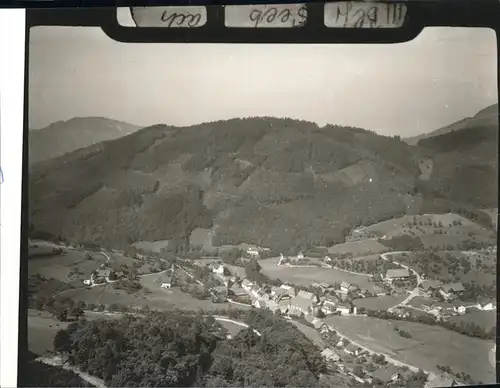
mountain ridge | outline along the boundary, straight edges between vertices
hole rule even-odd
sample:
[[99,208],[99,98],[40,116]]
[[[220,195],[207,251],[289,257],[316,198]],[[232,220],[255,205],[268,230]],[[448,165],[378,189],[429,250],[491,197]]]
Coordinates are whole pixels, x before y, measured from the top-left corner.
[[480,121],[485,122],[489,125],[497,125],[498,121],[498,102],[497,104],[493,104],[481,110],[472,117],[466,117],[451,124],[440,128],[436,130],[421,134],[416,136],[406,138],[402,139],[410,145],[416,145],[420,140],[436,136],[441,135],[461,129],[476,126],[478,125]]
[[[432,147],[412,146],[398,139],[382,136],[363,129],[330,125],[320,128],[311,122],[267,117],[226,120],[180,128],[164,125],[146,127],[120,138],[103,142],[36,164],[30,177],[30,214],[34,227],[74,241],[93,241],[104,246],[122,247],[137,241],[174,240],[186,245],[192,231],[201,227],[212,231],[214,245],[228,245],[246,242],[287,250],[306,245],[329,245],[341,241],[349,228],[398,216],[407,212],[411,202],[422,202],[422,196],[450,203],[456,200],[436,191],[432,186],[430,190],[420,187],[418,162],[426,153],[437,159],[442,153]],[[457,176],[436,167],[431,183],[439,182],[448,176],[455,183]],[[490,206],[489,199],[485,201],[474,187],[469,187],[470,197],[476,197],[474,206]]]
[[29,159],[31,164],[53,158],[75,150],[81,148],[107,140],[111,140],[132,133],[142,127],[121,121],[96,116],[94,117],[75,117],[68,120],[59,121],[40,129],[31,129],[29,132]]

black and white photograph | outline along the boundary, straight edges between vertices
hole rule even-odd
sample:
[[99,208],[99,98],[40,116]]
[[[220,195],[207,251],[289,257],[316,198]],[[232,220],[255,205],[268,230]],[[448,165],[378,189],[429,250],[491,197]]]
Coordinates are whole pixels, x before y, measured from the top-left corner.
[[289,44],[125,43],[112,40],[100,27],[35,26],[29,30],[28,108],[29,146],[29,247],[27,251],[28,339],[30,372],[24,386],[99,387],[444,387],[489,384],[496,382],[498,150],[497,40],[494,29],[428,26],[412,41],[390,44]]

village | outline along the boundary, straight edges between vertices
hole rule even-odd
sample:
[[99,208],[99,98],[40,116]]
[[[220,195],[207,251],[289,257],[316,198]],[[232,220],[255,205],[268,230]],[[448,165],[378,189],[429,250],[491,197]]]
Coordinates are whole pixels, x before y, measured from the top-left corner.
[[[438,281],[421,277],[409,268],[390,269],[372,278],[387,292],[375,295],[355,284],[344,282],[338,284],[314,283],[307,287],[290,284],[277,285],[261,283],[245,278],[241,279],[234,267],[217,260],[208,264],[202,261],[193,264],[208,271],[215,281],[207,290],[211,294],[213,303],[223,303],[228,301],[234,304],[250,305],[256,308],[269,310],[282,316],[286,319],[301,323],[314,328],[328,346],[324,348],[322,353],[332,369],[339,373],[346,374],[359,382],[383,384],[395,384],[422,379],[426,387],[463,385],[459,380],[446,373],[440,374],[428,373],[395,360],[391,360],[362,346],[358,346],[336,331],[335,327],[328,324],[328,316],[342,316],[347,317],[364,316],[368,313],[365,308],[358,308],[355,304],[356,300],[399,293],[409,296],[403,301],[387,310],[393,318],[404,319],[408,318],[412,310],[421,311],[434,317],[436,321],[444,321],[449,317],[466,314],[471,311],[492,310],[496,309],[496,303],[490,302],[483,304],[463,304],[458,298],[464,291],[464,287],[460,282],[444,284]],[[174,281],[176,269],[172,266],[171,272],[163,275],[157,283],[162,288],[169,288],[182,285]],[[298,265],[306,259],[300,252],[296,257],[285,257],[281,255],[278,265],[289,266]],[[259,247],[249,247],[245,253],[246,258],[259,258]],[[331,259],[327,256],[322,260],[325,266],[330,265]],[[199,285],[206,284],[196,280]],[[404,336],[404,330],[399,335]]]

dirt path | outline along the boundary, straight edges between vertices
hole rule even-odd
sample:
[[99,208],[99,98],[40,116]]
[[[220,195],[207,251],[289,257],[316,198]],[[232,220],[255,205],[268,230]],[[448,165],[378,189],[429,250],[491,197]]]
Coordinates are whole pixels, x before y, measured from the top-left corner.
[[61,367],[66,370],[72,371],[79,376],[84,380],[89,383],[98,388],[107,388],[104,381],[94,376],[88,374],[79,370],[79,368],[66,364],[62,362],[62,358],[59,356],[55,356],[51,357],[40,357],[35,360],[48,365],[54,366]]

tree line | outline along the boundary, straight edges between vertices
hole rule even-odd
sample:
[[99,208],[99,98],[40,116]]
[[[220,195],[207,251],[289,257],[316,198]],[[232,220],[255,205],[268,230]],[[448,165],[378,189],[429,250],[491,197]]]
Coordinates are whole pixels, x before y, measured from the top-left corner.
[[132,387],[185,386],[212,387],[242,387],[246,386],[275,387],[298,386],[319,386],[319,376],[326,371],[326,366],[318,348],[314,345],[292,324],[264,311],[253,309],[245,313],[245,322],[262,333],[260,337],[251,329],[243,329],[231,339],[223,338],[213,317],[185,311],[172,311],[168,313],[150,313],[144,318],[126,316],[117,320],[80,321],[70,324],[67,329],[59,331],[54,340],[54,348],[65,356],[69,362],[84,371],[104,380],[108,386]]

